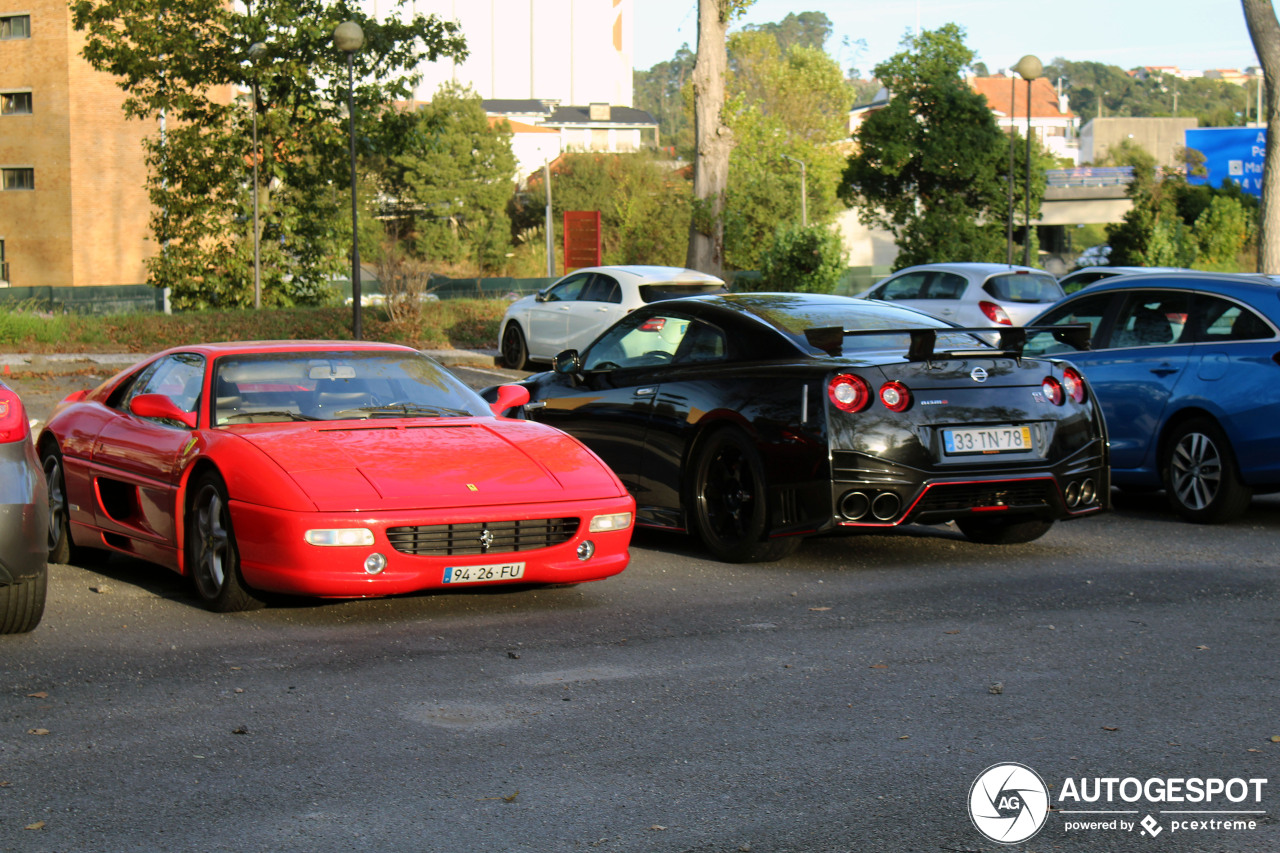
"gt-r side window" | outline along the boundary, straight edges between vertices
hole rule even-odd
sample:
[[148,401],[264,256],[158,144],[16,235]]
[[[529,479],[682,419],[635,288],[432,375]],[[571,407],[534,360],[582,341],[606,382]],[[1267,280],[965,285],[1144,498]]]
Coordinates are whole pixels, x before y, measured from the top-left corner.
[[1148,347],[1188,342],[1182,339],[1182,334],[1187,325],[1190,312],[1191,293],[1184,291],[1138,291],[1129,295],[1118,316],[1111,332],[1108,347],[1113,348]]
[[160,394],[170,398],[179,409],[189,412],[194,411],[199,401],[205,369],[204,357],[193,353],[178,353],[158,360],[138,377],[122,400],[121,407],[127,410],[132,399],[143,394]]
[[[1079,298],[1071,301],[1055,309],[1038,322],[1036,326],[1083,324],[1088,324],[1090,328],[1090,337],[1097,346],[1097,334],[1111,304],[1112,294],[1104,293]],[[1056,340],[1050,332],[1036,332],[1029,336],[1024,352],[1028,355],[1038,356],[1072,351],[1070,346]]]
[[594,344],[585,356],[583,367],[585,371],[657,366],[673,362],[692,321],[688,318],[666,313],[660,314],[632,314],[622,323],[612,328]]

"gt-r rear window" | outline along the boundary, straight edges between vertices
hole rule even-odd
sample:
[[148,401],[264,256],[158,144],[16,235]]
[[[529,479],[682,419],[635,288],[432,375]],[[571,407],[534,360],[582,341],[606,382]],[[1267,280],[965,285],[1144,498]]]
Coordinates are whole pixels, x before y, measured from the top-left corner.
[[1058,301],[1065,295],[1058,281],[1048,274],[1026,273],[1007,273],[993,276],[986,281],[983,288],[989,295],[1001,301],[1020,303],[1050,303]]
[[220,357],[215,364],[214,391],[214,423],[218,425],[309,420],[336,420],[377,418],[474,417],[492,414],[481,398],[437,364],[414,352],[344,351],[321,351],[248,354]]
[[727,286],[717,282],[694,282],[690,283],[668,282],[640,285],[639,290],[640,297],[644,303],[651,303],[665,300],[713,294],[722,294],[728,292]]

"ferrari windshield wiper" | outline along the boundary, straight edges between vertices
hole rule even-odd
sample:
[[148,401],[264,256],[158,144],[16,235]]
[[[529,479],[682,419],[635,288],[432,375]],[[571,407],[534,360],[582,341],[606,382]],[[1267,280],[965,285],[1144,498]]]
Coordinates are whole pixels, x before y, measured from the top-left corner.
[[471,413],[464,410],[407,402],[398,402],[392,404],[361,407],[342,410],[334,413],[335,418],[353,415],[362,415],[366,417],[401,417],[424,416],[459,417],[470,417]]
[[219,417],[219,422],[222,423],[261,418],[278,418],[283,420],[300,421],[315,421],[320,419],[318,418],[294,412],[279,410],[262,410],[258,411],[251,411],[237,412]]

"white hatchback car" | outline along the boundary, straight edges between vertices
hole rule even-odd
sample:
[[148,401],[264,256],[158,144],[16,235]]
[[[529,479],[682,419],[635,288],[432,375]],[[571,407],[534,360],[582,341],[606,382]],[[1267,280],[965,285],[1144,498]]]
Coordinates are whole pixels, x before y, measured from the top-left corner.
[[1045,271],[1023,266],[989,263],[958,262],[927,264],[904,268],[856,297],[879,300],[911,308],[965,327],[1024,325],[1050,305],[1063,297],[1064,293],[1055,277]]
[[660,266],[633,265],[592,267],[575,270],[539,293],[516,300],[505,312],[500,331],[501,355],[504,366],[523,370],[533,362],[550,363],[558,353],[568,349],[583,349],[603,331],[629,312],[645,304],[666,299],[729,292],[725,282],[715,276],[688,269]]

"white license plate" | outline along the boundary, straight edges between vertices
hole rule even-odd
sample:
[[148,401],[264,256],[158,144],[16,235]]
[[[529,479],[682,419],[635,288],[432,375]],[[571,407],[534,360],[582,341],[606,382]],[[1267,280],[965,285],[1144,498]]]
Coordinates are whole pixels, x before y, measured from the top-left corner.
[[454,566],[445,568],[443,580],[444,584],[475,583],[512,580],[523,577],[526,563],[517,563],[480,565],[476,566]]
[[1033,450],[1030,429],[1026,426],[995,426],[982,428],[952,429],[943,430],[944,453],[948,455],[985,454],[993,453],[1026,452]]

